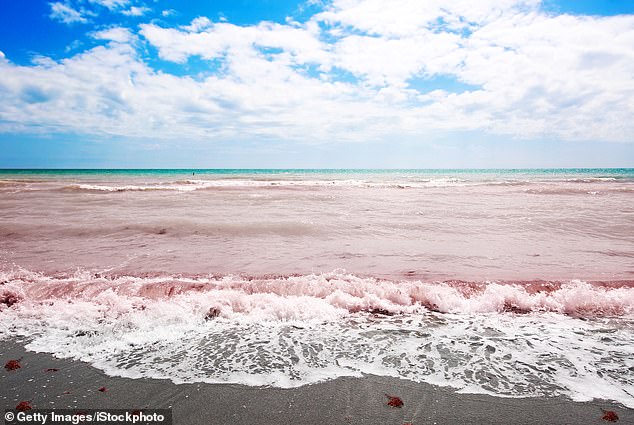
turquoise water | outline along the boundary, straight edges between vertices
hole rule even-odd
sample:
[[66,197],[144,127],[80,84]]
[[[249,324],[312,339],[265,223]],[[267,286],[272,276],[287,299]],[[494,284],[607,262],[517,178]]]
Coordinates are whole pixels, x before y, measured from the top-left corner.
[[264,175],[305,175],[309,176],[330,175],[392,175],[449,176],[456,175],[465,177],[472,176],[550,176],[554,177],[561,176],[608,177],[623,179],[634,179],[634,168],[576,168],[554,169],[543,168],[545,169],[0,169],[0,175],[9,176],[118,176],[174,176],[194,174],[200,176]]

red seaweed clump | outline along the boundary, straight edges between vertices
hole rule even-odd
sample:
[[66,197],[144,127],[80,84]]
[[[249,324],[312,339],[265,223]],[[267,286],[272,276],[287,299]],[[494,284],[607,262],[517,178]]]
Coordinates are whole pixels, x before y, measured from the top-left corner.
[[102,392],[106,392],[109,390],[105,387],[102,387],[98,389],[98,391]]
[[526,314],[530,313],[530,309],[526,309],[508,301],[506,301],[503,307],[503,311],[518,314]]
[[16,360],[9,360],[4,366],[5,369],[9,371],[13,371],[18,369],[21,368],[20,361],[20,359]]
[[399,407],[397,408],[403,407],[404,404],[401,398],[397,397],[386,394],[384,395],[388,398],[388,402],[387,405],[391,407]]
[[0,304],[4,304],[8,307],[10,307],[20,302],[21,298],[15,294],[7,291],[0,295]]
[[429,301],[425,300],[420,303],[424,306],[424,307],[430,311],[438,313],[443,313],[440,309],[438,305]]
[[370,312],[368,313],[375,315],[389,316],[393,316],[394,314],[395,313],[388,311],[390,310],[379,308],[373,308],[367,311]]
[[613,422],[617,422],[619,419],[618,415],[613,411],[609,411],[603,410],[604,415],[603,415],[602,419],[606,421]]
[[205,316],[205,319],[206,321],[211,320],[217,318],[220,314],[220,309],[213,307],[211,307],[208,311]]
[[33,408],[30,403],[29,401],[21,401],[16,407],[15,409],[22,412],[30,410]]

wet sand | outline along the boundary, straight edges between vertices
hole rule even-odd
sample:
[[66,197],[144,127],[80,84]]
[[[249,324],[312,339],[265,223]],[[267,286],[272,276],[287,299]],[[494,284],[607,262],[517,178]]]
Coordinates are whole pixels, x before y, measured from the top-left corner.
[[[634,424],[634,410],[609,401],[575,402],[563,397],[551,398],[503,398],[477,394],[460,394],[448,388],[387,377],[341,378],[332,381],[290,389],[251,387],[229,384],[175,384],[167,380],[137,379],[111,377],[83,362],[55,358],[50,355],[26,351],[21,340],[5,340],[0,343],[0,360],[3,366],[8,360],[21,358],[21,368],[14,371],[0,370],[0,408],[14,408],[21,400],[32,400],[33,408],[76,408],[80,409],[107,408],[141,409],[146,408],[173,408],[174,424],[277,424],[437,424],[608,424],[602,419],[603,409],[615,411],[618,415],[620,424]],[[403,408],[388,407],[386,393],[403,399]],[[52,367],[59,371],[46,371]],[[103,387],[107,388],[105,392],[98,391]]]

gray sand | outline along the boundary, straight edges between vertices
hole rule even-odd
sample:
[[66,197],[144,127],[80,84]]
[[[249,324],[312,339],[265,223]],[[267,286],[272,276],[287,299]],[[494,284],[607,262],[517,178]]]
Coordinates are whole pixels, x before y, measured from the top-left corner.
[[[602,419],[602,409],[615,411],[619,417],[618,424],[634,424],[634,410],[606,401],[574,402],[562,397],[547,399],[538,398],[524,399],[502,398],[483,395],[457,394],[451,389],[386,377],[342,378],[332,381],[293,389],[261,388],[227,384],[174,384],[168,380],[134,379],[111,377],[83,362],[57,359],[49,355],[26,351],[22,343],[14,341],[0,341],[0,360],[3,366],[8,360],[21,358],[22,368],[15,371],[0,370],[0,408],[14,408],[21,400],[32,400],[33,408],[122,408],[131,409],[154,408],[173,408],[175,424],[184,424],[382,424],[509,424],[609,424]],[[388,407],[385,393],[401,397],[404,403],[402,408]],[[46,372],[47,368],[58,368],[57,372]],[[97,391],[106,386],[107,392]]]

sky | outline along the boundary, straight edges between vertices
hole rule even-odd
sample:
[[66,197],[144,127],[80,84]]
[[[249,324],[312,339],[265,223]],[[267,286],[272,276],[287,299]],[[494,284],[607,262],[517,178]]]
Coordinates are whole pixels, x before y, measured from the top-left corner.
[[221,0],[215,1],[121,0],[0,1],[0,168],[489,168],[634,167],[634,0],[303,0]]

